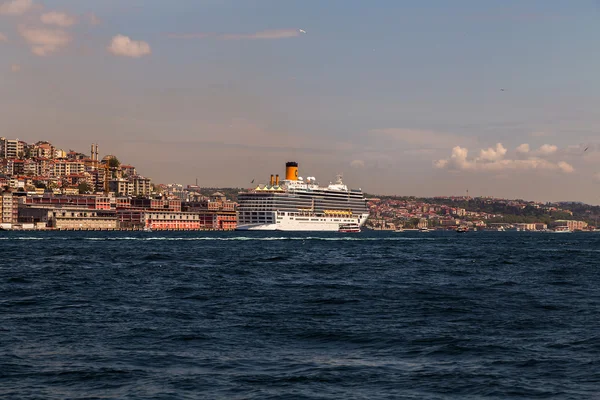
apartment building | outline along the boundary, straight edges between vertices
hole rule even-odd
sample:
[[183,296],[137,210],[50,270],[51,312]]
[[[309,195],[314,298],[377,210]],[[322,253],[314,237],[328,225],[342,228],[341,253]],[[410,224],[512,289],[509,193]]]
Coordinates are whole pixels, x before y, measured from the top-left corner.
[[0,137],[0,158],[18,158],[23,157],[26,143],[17,139],[7,139],[3,137]]
[[137,174],[137,172],[134,166],[121,164],[120,167],[121,170],[124,175],[131,176],[136,176]]
[[569,220],[557,220],[552,223],[553,228],[554,227],[567,227],[567,228],[572,231],[581,230],[587,229],[588,225],[587,223],[583,221]]
[[74,175],[83,174],[85,171],[85,164],[80,161],[56,160],[50,162],[49,169],[49,174],[51,178],[57,178],[69,175]]
[[13,224],[17,223],[18,219],[19,205],[19,197],[14,195],[9,191],[5,191],[0,194],[0,223],[5,224]]
[[522,231],[533,231],[537,230],[536,227],[537,224],[535,223],[516,223],[513,225],[517,230]]
[[49,159],[53,158],[55,149],[50,143],[46,142],[39,142],[35,144],[32,147],[31,155],[35,157],[46,158],[44,159]]
[[40,206],[63,207],[79,207],[94,210],[108,210],[115,209],[115,199],[107,196],[82,196],[78,195],[70,196],[56,196],[49,194],[45,195],[39,196],[30,196],[24,199],[25,206]]
[[[131,198],[131,207],[137,208],[141,208],[153,210],[162,210],[178,212],[182,211],[182,202],[178,199],[167,199],[161,198],[157,199],[151,198]],[[192,211],[190,210],[184,210],[187,211]]]
[[110,179],[108,187],[109,191],[115,193],[120,196],[131,196],[133,192],[133,183],[132,183],[125,179]]
[[133,186],[132,193],[133,196],[149,196],[152,192],[151,181],[149,178],[145,178],[141,176],[134,176],[129,179]]
[[89,229],[98,230],[104,230],[117,229],[118,225],[116,212],[109,210],[91,210],[84,207],[69,207],[37,206],[32,206],[22,207],[19,213],[19,220],[24,223],[32,223],[38,225],[43,225],[48,228],[63,230],[85,230]]

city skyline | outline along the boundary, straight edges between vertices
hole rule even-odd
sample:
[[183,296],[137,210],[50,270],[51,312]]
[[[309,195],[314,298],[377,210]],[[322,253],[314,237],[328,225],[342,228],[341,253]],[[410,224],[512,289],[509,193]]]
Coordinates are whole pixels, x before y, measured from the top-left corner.
[[59,146],[85,152],[91,142],[100,143],[102,155],[113,154],[144,171],[155,182],[199,183],[205,186],[248,186],[252,179],[265,181],[271,173],[282,173],[284,161],[299,161],[301,173],[327,182],[341,171],[349,184],[371,193],[427,196],[465,194],[549,201],[572,200],[600,204],[600,121],[595,111],[600,104],[598,71],[600,56],[590,51],[599,29],[600,4],[592,1],[573,4],[565,1],[493,2],[458,1],[450,5],[440,1],[417,2],[380,0],[375,7],[359,1],[259,1],[252,5],[234,1],[181,1],[174,4],[157,1],[0,1],[0,86],[5,94],[0,100],[3,129],[0,136],[28,141],[47,140]]

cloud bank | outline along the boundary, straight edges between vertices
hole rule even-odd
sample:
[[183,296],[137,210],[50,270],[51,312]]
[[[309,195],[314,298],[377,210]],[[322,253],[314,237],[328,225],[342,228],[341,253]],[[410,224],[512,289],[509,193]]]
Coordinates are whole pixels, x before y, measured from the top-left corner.
[[40,19],[44,24],[51,25],[55,25],[61,27],[69,27],[76,24],[78,19],[65,13],[52,11],[52,12],[45,13],[41,15]]
[[530,152],[529,145],[525,144],[520,145],[515,151],[524,158],[506,158],[508,151],[500,142],[493,148],[481,149],[478,156],[473,158],[469,158],[469,149],[458,146],[453,147],[450,158],[435,161],[433,165],[437,168],[458,171],[491,171],[496,172],[510,170],[544,170],[555,171],[565,173],[570,173],[574,172],[574,168],[568,163],[564,161],[555,162],[542,158],[555,154],[558,147],[551,145],[544,145],[534,152]]
[[39,56],[45,56],[53,53],[68,45],[72,39],[71,35],[65,31],[57,29],[35,28],[31,28],[23,26],[19,26],[19,32],[20,34],[30,46],[32,53],[33,53]]
[[530,152],[530,148],[529,144],[521,144],[516,148],[516,152],[520,154],[526,154]]
[[132,40],[128,37],[123,35],[118,35],[112,38],[111,44],[107,48],[108,51],[114,55],[135,58],[139,58],[151,54],[151,50],[150,46],[147,42],[141,41],[136,41]]
[[0,33],[0,42],[7,42],[8,40],[7,36],[2,33]]
[[0,4],[0,15],[22,15],[29,11],[33,6],[33,0],[13,0]]

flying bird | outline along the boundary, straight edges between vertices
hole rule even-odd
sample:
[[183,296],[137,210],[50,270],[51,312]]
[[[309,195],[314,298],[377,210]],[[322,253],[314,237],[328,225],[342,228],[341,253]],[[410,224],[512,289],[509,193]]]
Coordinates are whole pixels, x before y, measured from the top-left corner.
[[304,30],[302,29],[299,29],[299,32],[304,34],[308,33]]

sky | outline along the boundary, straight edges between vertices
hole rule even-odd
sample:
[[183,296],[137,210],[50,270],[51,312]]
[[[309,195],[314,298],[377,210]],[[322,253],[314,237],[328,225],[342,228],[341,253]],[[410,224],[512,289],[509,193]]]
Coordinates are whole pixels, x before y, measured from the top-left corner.
[[285,0],[0,0],[0,136],[34,142],[46,139],[61,148],[89,152],[90,144],[98,142],[101,156],[112,153],[158,183],[198,184],[209,187],[249,187],[251,181],[267,182],[270,174],[284,174],[285,161],[298,161],[301,175],[314,176],[325,185],[341,172],[347,185],[370,193],[425,196],[456,195],[487,196],[545,201],[581,201],[600,205],[600,41],[600,0],[533,0]]

